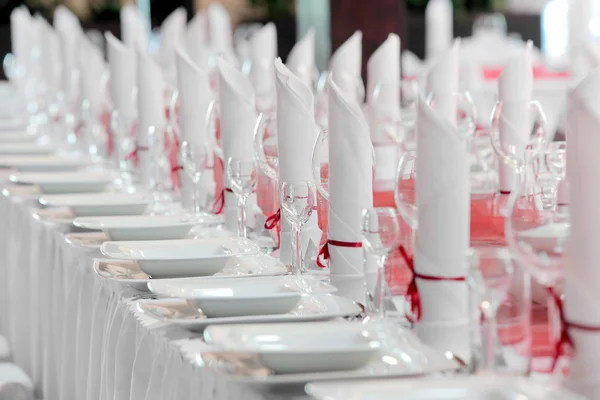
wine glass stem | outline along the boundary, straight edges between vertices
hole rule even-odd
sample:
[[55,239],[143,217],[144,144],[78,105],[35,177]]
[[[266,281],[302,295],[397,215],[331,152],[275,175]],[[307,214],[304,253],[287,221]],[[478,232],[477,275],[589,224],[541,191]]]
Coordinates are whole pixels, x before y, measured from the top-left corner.
[[497,340],[496,315],[495,311],[491,310],[485,310],[482,312],[483,318],[481,325],[482,349],[483,349],[482,366],[483,371],[491,372],[495,371],[496,367],[495,357]]
[[296,224],[292,224],[293,242],[293,252],[292,269],[292,273],[297,277],[301,277],[302,273],[302,256],[300,232],[300,227]]
[[239,230],[238,235],[244,238],[247,238],[246,221],[246,203],[247,197],[246,195],[242,195],[238,197],[239,212],[239,216],[238,220],[239,224]]
[[194,186],[193,187],[193,199],[194,213],[196,217],[200,217],[201,213],[200,200],[200,188],[201,190],[200,179],[196,176],[193,181]]
[[377,294],[376,292],[377,299],[376,303],[377,307],[377,316],[380,320],[384,320],[386,316],[385,305],[384,303],[385,299],[385,288],[386,284],[385,275],[385,264],[387,259],[387,255],[382,255],[377,258],[377,279],[376,286]]

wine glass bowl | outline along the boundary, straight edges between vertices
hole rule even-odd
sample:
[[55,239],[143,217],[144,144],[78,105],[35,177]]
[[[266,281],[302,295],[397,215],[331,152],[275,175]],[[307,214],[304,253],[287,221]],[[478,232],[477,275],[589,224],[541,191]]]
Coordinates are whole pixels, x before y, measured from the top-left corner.
[[490,313],[487,315],[494,315],[506,297],[511,283],[514,271],[513,260],[508,249],[504,248],[479,248],[470,250],[470,267],[468,275],[468,282],[473,292],[478,295],[480,310],[484,313]]
[[567,146],[566,142],[562,141],[556,141],[550,143],[547,148],[545,154],[545,163],[546,167],[551,174],[556,178],[561,180],[565,178],[566,174],[566,150]]
[[416,190],[415,186],[416,180],[416,151],[410,150],[403,154],[398,165],[394,195],[395,204],[401,217],[410,226],[412,230],[416,230],[418,226],[418,213],[416,203]]
[[[526,150],[530,150],[532,154],[540,154],[545,144],[546,118],[541,106],[536,100],[526,104],[514,103],[503,101],[498,101],[493,108],[489,133],[493,149],[503,162],[513,166],[518,170],[526,164]],[[525,121],[518,124],[517,121]]]
[[280,203],[284,216],[292,226],[302,227],[309,219],[312,214],[315,202],[315,194],[314,183],[307,181],[301,181],[297,182],[283,182],[281,190],[281,194]]
[[426,102],[428,106],[439,113],[448,117],[451,123],[457,127],[459,134],[470,139],[474,136],[477,118],[476,108],[472,98],[468,92],[462,93],[438,93],[432,92],[427,95]]
[[365,251],[380,256],[386,255],[400,243],[400,229],[396,210],[390,207],[376,208],[364,210],[362,218],[363,225],[362,226],[363,244]]
[[276,117],[276,113],[261,113],[258,117],[254,132],[254,155],[258,166],[263,174],[275,181],[278,177],[278,146]]
[[226,175],[231,189],[238,200],[238,235],[247,239],[246,218],[246,202],[251,193],[255,191],[257,185],[258,173],[256,165],[253,159],[246,159],[231,157],[227,160],[226,171]]

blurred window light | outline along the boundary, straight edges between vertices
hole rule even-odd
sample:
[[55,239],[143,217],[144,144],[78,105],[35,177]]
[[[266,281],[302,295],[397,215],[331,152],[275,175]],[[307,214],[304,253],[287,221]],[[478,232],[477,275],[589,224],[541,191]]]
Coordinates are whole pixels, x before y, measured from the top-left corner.
[[[542,51],[549,59],[560,59],[566,56],[568,51],[568,42],[569,38],[568,27],[568,22],[569,0],[551,0],[545,7],[542,13],[541,22]],[[596,4],[600,4],[600,1],[594,0]]]

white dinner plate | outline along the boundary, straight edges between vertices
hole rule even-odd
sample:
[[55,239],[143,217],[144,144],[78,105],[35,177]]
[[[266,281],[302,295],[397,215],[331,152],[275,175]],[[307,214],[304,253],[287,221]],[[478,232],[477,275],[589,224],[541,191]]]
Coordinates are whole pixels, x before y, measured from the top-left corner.
[[0,131],[0,144],[19,143],[35,143],[40,137],[40,136],[28,133],[24,131]]
[[[277,276],[273,277],[259,277],[251,279],[236,279],[198,280],[194,278],[151,281],[148,284],[150,291],[160,296],[186,299],[191,306],[199,309],[209,317],[229,317],[255,315],[283,314],[288,312],[297,305],[302,295],[303,289],[292,276]],[[336,291],[335,287],[328,283],[308,275],[305,280],[306,286],[310,288],[310,293],[332,293]]]
[[[233,258],[222,271],[207,277],[198,277],[194,279],[238,278],[285,275],[289,270],[279,260],[264,254],[238,257]],[[134,261],[116,260],[106,260],[98,259],[94,261],[94,268],[97,274],[104,278],[112,280],[123,284],[127,284],[142,290],[148,291],[147,283],[152,279],[149,275],[142,271]],[[77,238],[83,240],[83,235]],[[159,280],[155,279],[152,281],[156,282]],[[97,246],[100,247],[101,243]]]
[[[115,216],[114,218],[121,219],[128,215],[138,215],[144,213],[150,203],[150,199],[146,196],[141,194],[123,193],[84,193],[49,195],[44,195],[40,197],[39,201],[43,206],[54,207],[69,207],[75,216]],[[88,229],[93,229],[97,230],[97,228],[82,227]]]
[[39,172],[62,171],[71,171],[82,167],[89,164],[89,160],[77,157],[69,157],[58,155],[40,155],[24,156],[7,155],[3,156],[0,156],[0,167],[14,168],[22,172]]
[[[0,139],[0,155],[46,155],[54,153],[57,149],[52,146],[48,145],[44,145],[36,143],[2,143],[1,139]],[[0,138],[2,137],[0,134]]]
[[99,250],[102,243],[108,240],[106,236],[103,232],[77,232],[65,235],[65,241],[70,244],[77,247],[81,247],[90,249]]
[[87,229],[102,230],[113,241],[157,240],[181,239],[187,238],[191,229],[197,224],[189,218],[181,215],[130,215],[132,216],[111,217],[113,216],[101,217],[92,217],[76,218],[73,225]]
[[321,294],[317,295],[302,297],[299,304],[288,313],[284,314],[243,316],[235,317],[209,318],[196,308],[192,307],[183,299],[138,300],[137,310],[153,319],[174,324],[193,331],[201,331],[209,325],[222,324],[281,322],[295,322],[329,320],[340,317],[359,315],[362,311],[362,307],[347,298],[331,294]]
[[112,258],[137,261],[140,269],[154,278],[194,276],[212,275],[222,270],[232,258],[237,256],[259,254],[260,248],[250,240],[239,238],[215,238],[209,239],[195,240],[191,239],[175,240],[105,242],[101,247],[102,253],[106,256]]
[[41,193],[50,194],[86,193],[99,192],[105,191],[114,179],[113,175],[109,173],[89,172],[82,171],[80,172],[59,172],[37,173],[16,173],[10,175],[9,180],[14,183],[39,185]]
[[219,349],[227,352],[251,354],[256,356],[261,364],[277,374],[292,374],[355,370],[367,364],[379,351],[379,343],[364,332],[364,325],[360,322],[336,321],[338,322],[325,322],[237,325],[215,325],[207,327],[204,332],[204,338],[207,343],[216,345]]
[[584,400],[582,397],[558,386],[519,377],[512,377],[496,375],[476,375],[467,377],[461,376],[455,376],[450,379],[436,378],[430,378],[415,380],[353,380],[322,382],[312,382],[306,385],[306,393],[318,400],[395,400],[399,399],[408,400],[450,400],[467,399],[471,400],[486,399],[508,400],[513,399],[544,400]]

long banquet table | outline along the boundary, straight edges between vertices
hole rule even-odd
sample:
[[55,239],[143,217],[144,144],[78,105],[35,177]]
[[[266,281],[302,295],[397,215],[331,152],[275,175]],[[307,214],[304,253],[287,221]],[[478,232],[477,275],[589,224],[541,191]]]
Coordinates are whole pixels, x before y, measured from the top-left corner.
[[274,392],[234,384],[224,376],[195,362],[194,356],[197,351],[211,351],[209,346],[190,332],[151,320],[135,311],[135,300],[142,292],[97,276],[93,269],[93,258],[101,256],[97,250],[72,246],[65,241],[66,227],[44,221],[34,217],[36,202],[31,195],[17,195],[14,190],[5,189],[0,197],[0,247],[0,285],[0,333],[6,335],[12,346],[14,361],[28,373],[36,385],[36,397],[48,400],[97,400],[238,399],[251,400],[258,399],[291,398],[292,392]]

